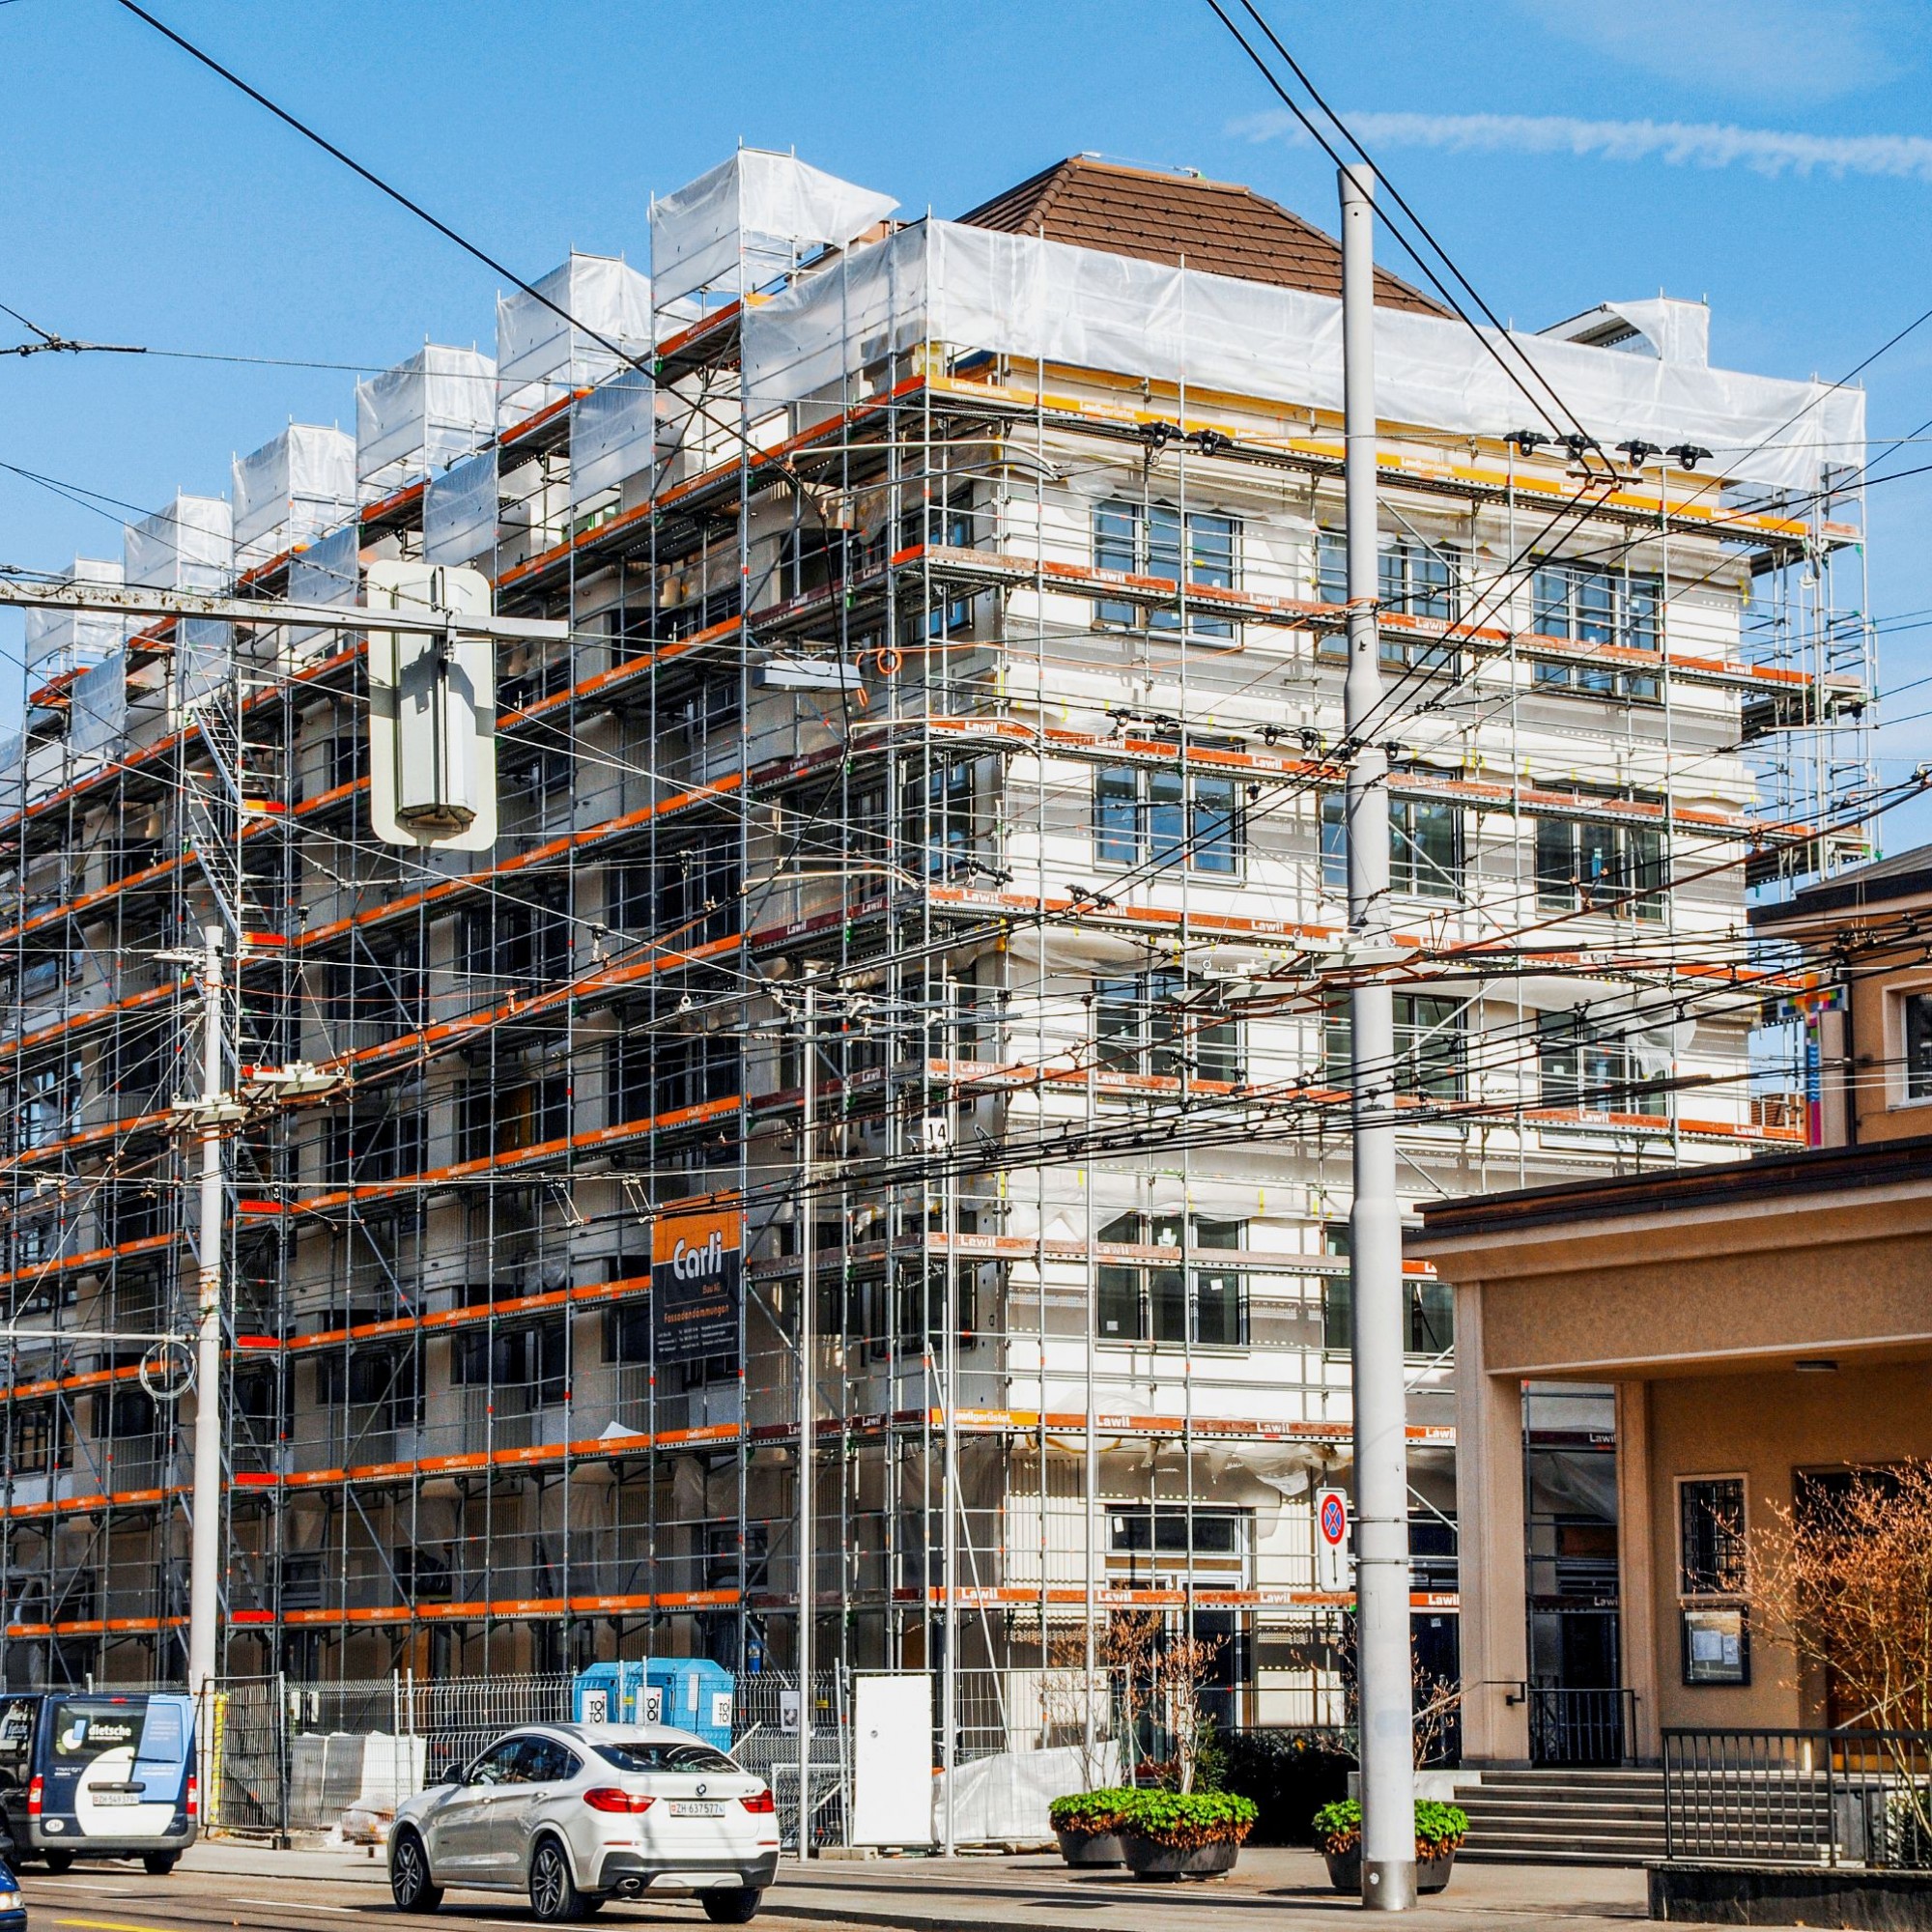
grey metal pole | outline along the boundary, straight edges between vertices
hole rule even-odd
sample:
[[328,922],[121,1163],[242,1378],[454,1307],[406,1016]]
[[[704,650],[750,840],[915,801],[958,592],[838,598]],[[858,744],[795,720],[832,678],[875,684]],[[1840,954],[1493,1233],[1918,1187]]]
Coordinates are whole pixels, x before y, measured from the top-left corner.
[[[204,1018],[204,1074],[200,1134],[202,1157],[197,1238],[199,1247],[196,1404],[193,1449],[188,1668],[188,1690],[200,1708],[216,1668],[220,1613],[219,1599],[223,1495],[221,1370],[222,1129],[219,1117],[223,1084],[221,1004],[222,932],[213,925],[206,929],[202,983]],[[209,1720],[203,1712],[204,1751]]]
[[810,1857],[811,1684],[814,1544],[812,1462],[815,1445],[815,1205],[811,1192],[814,1164],[816,1062],[815,985],[803,986],[802,1122],[800,1151],[801,1279],[798,1320],[800,1392],[798,1472],[799,1611],[797,1654],[799,1674],[799,1816],[797,1855],[802,1861]]
[[[1400,1911],[1415,1903],[1411,1693],[1401,1234],[1395,1187],[1393,995],[1387,983],[1359,984],[1351,996],[1353,1178],[1350,1234],[1359,1757],[1363,1814],[1362,1892],[1367,1909]],[[1366,166],[1340,172],[1344,301],[1348,640],[1345,716],[1350,754],[1345,803],[1351,948],[1373,957],[1390,940],[1388,759],[1376,735],[1382,686],[1379,668],[1376,396],[1374,359],[1374,176]]]

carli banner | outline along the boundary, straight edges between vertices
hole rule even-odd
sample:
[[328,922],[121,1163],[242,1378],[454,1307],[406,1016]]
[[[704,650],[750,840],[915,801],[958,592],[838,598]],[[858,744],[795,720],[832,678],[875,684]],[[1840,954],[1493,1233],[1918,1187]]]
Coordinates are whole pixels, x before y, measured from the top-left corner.
[[663,1217],[654,1222],[652,1237],[652,1318],[655,1359],[661,1365],[737,1354],[744,1217],[736,1210]]

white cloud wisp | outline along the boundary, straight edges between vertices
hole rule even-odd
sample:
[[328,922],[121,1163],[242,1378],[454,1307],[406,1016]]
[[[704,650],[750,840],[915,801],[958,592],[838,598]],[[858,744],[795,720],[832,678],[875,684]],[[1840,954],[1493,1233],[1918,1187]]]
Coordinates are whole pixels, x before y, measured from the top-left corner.
[[[1601,121],[1560,116],[1370,112],[1344,117],[1369,146],[1426,148],[1456,153],[1544,155],[1719,169],[1741,166],[1766,176],[1861,175],[1932,183],[1932,138],[1913,135],[1824,135],[1710,124],[1649,121]],[[1281,138],[1305,146],[1309,139],[1286,112],[1244,117],[1230,131],[1257,140]]]

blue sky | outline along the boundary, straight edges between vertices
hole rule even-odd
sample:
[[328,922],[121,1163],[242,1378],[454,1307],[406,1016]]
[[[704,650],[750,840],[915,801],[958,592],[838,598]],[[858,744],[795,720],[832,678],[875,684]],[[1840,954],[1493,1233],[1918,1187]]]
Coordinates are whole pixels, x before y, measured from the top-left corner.
[[[1245,181],[1331,228],[1335,189],[1326,160],[1274,130],[1273,98],[1198,0],[986,0],[967,11],[854,0],[150,0],[156,12],[526,274],[547,270],[570,245],[647,260],[646,205],[746,142],[782,147],[922,210],[952,213],[1063,155],[1083,150]],[[1841,376],[1932,301],[1932,0],[1488,0],[1484,5],[1271,0],[1269,17],[1333,101],[1377,128],[1369,146],[1499,313],[1535,327],[1605,298],[1667,293],[1711,299],[1713,360],[1771,374]],[[71,337],[382,367],[428,338],[491,346],[495,278],[179,53],[111,0],[0,0],[0,65],[12,83],[0,141],[0,301]],[[223,490],[229,463],[294,418],[353,425],[352,373],[175,360],[0,357],[0,460],[150,507],[177,489]],[[1883,682],[1891,691],[1932,672],[1931,477],[1874,493],[1870,609],[1888,625]],[[41,568],[119,550],[110,521],[0,470],[0,561]],[[1932,415],[1932,323],[1866,373],[1872,431],[1900,436]],[[1883,747],[1892,776],[1932,753],[1931,682],[1895,697]],[[1932,810],[1889,821],[1888,847],[1932,836]],[[5,618],[0,650],[17,653],[17,621]],[[1932,460],[1924,440],[1891,467]]]

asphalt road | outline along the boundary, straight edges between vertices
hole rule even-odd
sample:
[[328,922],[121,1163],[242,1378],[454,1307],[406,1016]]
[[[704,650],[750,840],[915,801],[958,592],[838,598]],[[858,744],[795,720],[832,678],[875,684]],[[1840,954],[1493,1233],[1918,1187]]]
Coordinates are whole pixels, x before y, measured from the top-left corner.
[[[176,1928],[246,1928],[246,1932],[317,1932],[322,1926],[379,1923],[458,1929],[533,1924],[526,1904],[506,1894],[451,1893],[435,1918],[405,1919],[392,1906],[386,1885],[314,1878],[284,1878],[181,1869],[164,1879],[151,1878],[137,1866],[77,1867],[59,1879],[29,1867],[18,1876],[28,1904],[31,1932],[176,1932]],[[709,1923],[696,1902],[668,1900],[646,1906],[613,1902],[597,1915],[597,1925],[650,1924],[671,1932],[708,1932]]]
[[[783,1865],[755,1923],[758,1932],[1338,1932],[1362,1922],[1360,1906],[1332,1892],[1320,1859],[1306,1851],[1250,1848],[1231,1877],[1205,1885],[1147,1885],[1121,1873],[1069,1873],[1055,1857],[889,1860]],[[265,1847],[203,1842],[167,1878],[151,1878],[136,1863],[79,1865],[58,1879],[31,1864],[20,1876],[33,1932],[297,1932],[331,1927],[497,1928],[534,1923],[521,1896],[451,1891],[436,1918],[406,1918],[391,1906],[384,1862],[350,1848],[274,1853]],[[1449,1892],[1426,1901],[1406,1923],[1417,1932],[1622,1932],[1646,1917],[1642,1871],[1473,1864],[1458,1868]],[[600,1928],[652,1927],[661,1932],[710,1932],[700,1906],[687,1895],[611,1904],[595,1918]]]

